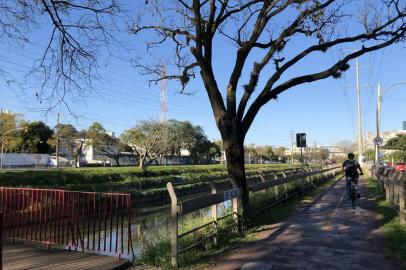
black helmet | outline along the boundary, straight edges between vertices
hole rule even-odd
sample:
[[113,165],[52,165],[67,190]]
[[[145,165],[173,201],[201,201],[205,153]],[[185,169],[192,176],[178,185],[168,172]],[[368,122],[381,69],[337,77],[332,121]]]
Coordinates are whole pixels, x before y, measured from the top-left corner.
[[349,153],[348,156],[349,159],[354,159],[355,155],[353,153]]

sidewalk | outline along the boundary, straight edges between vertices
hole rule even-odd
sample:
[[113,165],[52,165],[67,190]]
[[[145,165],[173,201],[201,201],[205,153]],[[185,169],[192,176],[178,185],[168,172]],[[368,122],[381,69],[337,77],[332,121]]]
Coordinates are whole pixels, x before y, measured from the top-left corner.
[[382,239],[378,231],[379,225],[377,214],[372,211],[373,202],[368,199],[367,190],[361,180],[360,191],[363,197],[359,200],[357,209],[353,210],[350,202],[344,195],[345,180],[341,180],[326,190],[309,205],[299,210],[284,223],[276,224],[275,228],[259,233],[258,240],[251,242],[223,257],[217,258],[209,269],[225,270],[230,269],[256,270],[301,269],[318,269],[322,270],[331,269],[341,269],[345,270],[352,269],[362,270],[373,269],[382,269],[389,270],[401,268],[398,264],[386,258]]

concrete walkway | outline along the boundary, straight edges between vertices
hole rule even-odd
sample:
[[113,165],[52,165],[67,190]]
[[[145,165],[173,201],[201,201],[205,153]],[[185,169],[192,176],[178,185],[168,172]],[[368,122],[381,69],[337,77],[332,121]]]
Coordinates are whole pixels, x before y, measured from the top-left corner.
[[403,269],[398,264],[386,258],[382,239],[378,230],[379,226],[378,215],[372,210],[374,202],[368,199],[366,186],[361,182],[360,191],[363,197],[358,202],[358,207],[353,211],[350,201],[344,195],[345,180],[341,180],[323,192],[309,205],[300,210],[286,221],[258,234],[258,240],[251,242],[223,257],[216,259],[209,269],[228,270],[226,269],[261,270],[270,269],[274,270],[281,269],[341,269],[345,270],[352,269],[362,270],[379,269],[391,270],[396,269]]

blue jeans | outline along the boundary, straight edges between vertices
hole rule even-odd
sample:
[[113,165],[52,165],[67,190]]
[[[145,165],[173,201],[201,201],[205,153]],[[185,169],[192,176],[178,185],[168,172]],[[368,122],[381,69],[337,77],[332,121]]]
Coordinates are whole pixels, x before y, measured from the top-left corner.
[[356,178],[356,191],[358,188],[358,176],[356,177],[351,177],[347,176],[345,177],[346,179],[346,193],[349,199],[351,199],[350,189],[351,189],[350,179],[352,178]]

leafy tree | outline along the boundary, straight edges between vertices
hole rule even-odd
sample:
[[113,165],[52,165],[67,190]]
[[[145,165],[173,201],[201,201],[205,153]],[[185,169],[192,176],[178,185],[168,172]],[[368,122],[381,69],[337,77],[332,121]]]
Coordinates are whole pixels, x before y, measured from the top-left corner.
[[390,153],[386,155],[385,154],[385,159],[388,160],[393,160],[394,162],[398,162],[402,161],[405,162],[406,160],[406,152],[402,151],[399,151],[395,150]]
[[172,152],[175,147],[180,144],[180,139],[175,132],[170,132],[170,126],[166,123],[162,123],[152,120],[148,121],[140,121],[135,127],[125,131],[124,132],[121,137],[122,141],[132,147],[134,152],[139,156],[139,166],[145,174],[147,172],[147,168],[151,165],[154,160],[161,156]]
[[374,160],[375,156],[375,150],[371,149],[366,149],[368,150],[365,150],[363,154],[367,161],[368,160]]
[[401,153],[398,154],[398,158],[399,158],[403,157],[403,161],[406,161],[406,135],[402,134],[398,134],[397,136],[387,141],[387,142],[383,147],[383,149],[393,150],[397,150]]
[[194,126],[190,121],[186,121],[168,120],[168,131],[172,133],[171,136],[177,137],[179,143],[173,146],[172,152],[177,155],[180,155],[180,151],[183,149],[188,149],[193,157],[208,157],[210,153],[210,149],[212,145],[205,134],[203,129],[199,126]]
[[20,146],[22,142],[21,131],[19,130],[12,131],[12,130],[23,126],[21,124],[22,122],[20,114],[16,114],[10,113],[0,112],[0,148],[3,142],[3,134],[4,136],[4,151],[9,152],[18,151]]
[[21,133],[21,139],[22,137],[21,143],[18,147],[20,152],[31,153],[40,153],[44,154],[46,153],[50,153],[50,146],[47,141],[52,138],[53,132],[44,122],[40,121],[30,122],[23,124],[26,128],[25,132]]
[[253,163],[252,162],[255,158],[257,155],[257,153],[255,148],[255,144],[253,143],[250,144],[245,146],[244,149],[245,153],[247,153],[249,159],[249,163]]
[[[69,124],[60,124],[55,128],[59,129],[59,147],[67,149],[74,161],[74,167],[76,168],[78,165],[79,158],[82,153],[82,148],[86,138],[86,132],[82,131],[78,131],[75,127]],[[56,146],[57,144],[57,134],[54,134],[50,140],[49,139],[49,144]]]
[[273,147],[265,145],[267,146],[260,146],[255,149],[258,155],[261,159],[262,160],[272,160],[274,157],[274,153],[272,148]]
[[132,148],[120,141],[120,139],[113,136],[109,134],[101,124],[97,122],[95,122],[88,128],[86,137],[89,139],[96,152],[105,155],[110,158],[115,159],[117,166],[121,166],[119,160],[123,152],[132,152]]
[[209,150],[209,157],[213,159],[219,157],[221,157],[221,143],[217,141],[213,141],[215,142],[212,142]]
[[285,154],[286,148],[282,146],[280,147],[278,147],[274,149],[274,153],[276,157],[280,160],[282,160],[282,161],[286,159],[286,155]]

